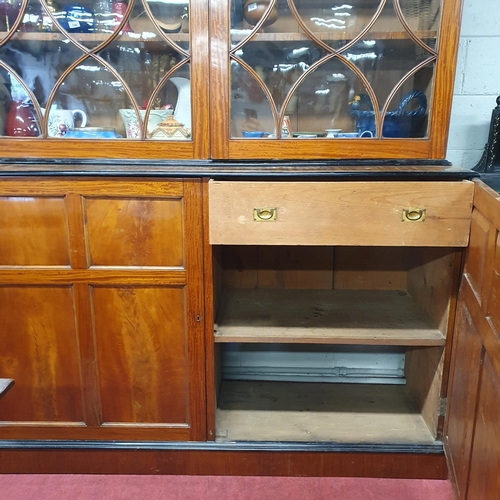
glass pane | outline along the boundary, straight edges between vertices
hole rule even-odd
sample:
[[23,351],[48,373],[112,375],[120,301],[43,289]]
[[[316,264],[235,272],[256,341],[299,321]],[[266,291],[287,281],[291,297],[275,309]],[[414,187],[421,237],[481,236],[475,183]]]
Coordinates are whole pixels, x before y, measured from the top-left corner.
[[427,136],[428,118],[431,104],[429,98],[432,90],[434,70],[433,63],[425,66],[405,81],[403,85],[399,88],[391,102],[384,121],[383,132],[383,137],[422,138]]
[[[440,0],[354,0],[350,3],[321,0],[278,0],[274,3],[269,0],[231,0],[231,56],[232,60],[231,83],[232,89],[239,97],[244,83],[264,102],[266,121],[261,118],[263,110],[258,111],[257,132],[264,132],[269,139],[280,138],[280,134],[273,135],[276,129],[283,130],[282,122],[291,129],[293,137],[304,138],[325,136],[329,138],[401,137],[394,132],[387,133],[388,121],[382,135],[381,111],[390,103],[388,119],[408,93],[417,91],[428,98],[432,89],[437,30],[440,19]],[[255,110],[249,111],[248,100],[246,95],[241,104],[233,97],[231,103],[231,137],[241,137],[245,115],[255,117]],[[396,132],[413,137],[425,137],[421,124],[408,130]]]
[[231,137],[237,137],[256,138],[267,137],[275,132],[276,128],[271,105],[265,93],[257,80],[251,74],[235,61],[231,61]]
[[[126,134],[122,110],[131,110],[137,119],[137,111],[140,115],[139,125],[149,113],[149,123],[159,124],[158,116],[180,116],[187,135],[174,135],[174,140],[191,140],[191,125],[189,5],[188,0],[97,0],[83,0],[78,3],[66,3],[49,0],[30,0],[23,6],[22,0],[0,0],[0,118],[4,122],[12,103],[21,101],[29,104],[29,109],[33,108],[38,121],[39,133],[46,137],[57,138],[124,138],[146,140],[150,131]],[[18,81],[13,92],[12,80]]]
[[18,76],[12,71],[4,67],[0,66],[0,135],[11,137],[37,137],[41,136],[40,118],[35,107],[36,100],[33,95]]
[[298,12],[304,23],[315,35],[326,43],[336,51],[348,41],[354,39],[372,20],[376,13],[380,3],[375,1],[353,2],[346,3],[337,1],[331,2],[319,1],[313,2],[306,0],[297,0],[296,3]]
[[[359,76],[354,72],[339,58],[335,58],[322,65],[316,70],[309,74],[293,95],[291,102],[296,103],[295,109],[290,104],[287,109],[294,137],[304,137],[353,138],[357,137],[357,131],[355,127],[355,122],[350,112],[350,104],[354,94],[366,94],[367,90]],[[362,137],[370,137],[374,134],[366,133]]]
[[429,46],[434,50],[436,46],[436,35],[441,18],[441,0],[427,0],[423,1],[411,0],[399,0],[400,5],[406,22],[411,30]]
[[[381,107],[385,104],[390,93],[403,78],[414,68],[433,55],[424,48],[411,39],[400,20],[394,16],[394,3],[389,0],[385,6],[380,16],[369,31],[358,42],[342,51],[342,55],[355,65],[367,79],[374,91]],[[399,39],[392,39],[384,35],[388,25],[394,32],[399,33]]]

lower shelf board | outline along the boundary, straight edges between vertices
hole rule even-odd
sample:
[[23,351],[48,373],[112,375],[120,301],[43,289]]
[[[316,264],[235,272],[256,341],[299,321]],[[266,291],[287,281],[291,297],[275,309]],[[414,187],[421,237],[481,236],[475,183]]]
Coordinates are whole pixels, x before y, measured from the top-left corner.
[[223,381],[216,416],[216,441],[273,441],[411,444],[432,444],[436,441],[404,386],[367,384],[327,384],[285,382]]
[[341,290],[280,290],[258,289],[231,289],[224,293],[217,317],[214,335],[215,342],[239,342],[262,343],[270,342],[289,343],[311,343],[422,346],[441,346],[445,344],[445,338],[437,327],[432,325],[427,315],[418,308],[408,293],[403,291]]

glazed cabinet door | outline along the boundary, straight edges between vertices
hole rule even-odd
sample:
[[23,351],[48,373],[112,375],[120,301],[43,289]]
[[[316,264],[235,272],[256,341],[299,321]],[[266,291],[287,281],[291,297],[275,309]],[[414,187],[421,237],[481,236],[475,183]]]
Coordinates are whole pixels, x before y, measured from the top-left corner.
[[203,362],[201,226],[201,194],[199,181],[165,181],[89,180],[1,180],[0,189],[0,372],[2,377],[15,379],[15,386],[4,399],[0,408],[0,438],[5,439],[88,439],[167,440],[205,440],[205,408]]
[[208,24],[206,0],[168,0],[160,2],[153,0],[83,0],[79,3],[55,0],[0,0],[0,141],[3,157],[24,157],[105,157],[174,158],[178,159],[207,158],[209,154],[207,101],[208,97]]
[[470,241],[459,297],[454,342],[453,356],[445,440],[451,472],[454,478],[458,498],[471,500],[497,498],[500,487],[500,338],[500,195],[479,182],[476,186]]
[[355,0],[349,3],[320,0],[212,0],[212,61],[212,102],[213,158],[252,158],[278,159],[323,158],[444,158],[453,78],[461,8],[461,2],[454,0]]

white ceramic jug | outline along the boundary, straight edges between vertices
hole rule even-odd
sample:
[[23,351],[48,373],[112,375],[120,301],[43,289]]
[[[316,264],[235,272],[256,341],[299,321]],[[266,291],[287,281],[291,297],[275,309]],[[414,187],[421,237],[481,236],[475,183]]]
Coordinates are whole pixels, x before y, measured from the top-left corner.
[[[58,109],[51,107],[48,118],[48,133],[49,137],[60,137],[64,135],[67,130],[75,128],[75,117],[80,117],[81,121],[81,127],[85,127],[87,123],[87,115],[84,111],[76,109],[72,110]],[[45,114],[46,110],[45,108],[41,108],[42,114]]]

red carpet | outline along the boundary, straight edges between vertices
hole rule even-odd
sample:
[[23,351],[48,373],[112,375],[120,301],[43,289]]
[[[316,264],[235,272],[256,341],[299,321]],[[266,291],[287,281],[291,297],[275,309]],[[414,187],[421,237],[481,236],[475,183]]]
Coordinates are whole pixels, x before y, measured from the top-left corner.
[[348,478],[311,478],[180,476],[58,475],[0,475],[0,499],[5,500],[253,500],[313,500],[453,500],[451,485],[448,481]]

